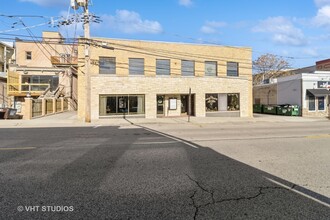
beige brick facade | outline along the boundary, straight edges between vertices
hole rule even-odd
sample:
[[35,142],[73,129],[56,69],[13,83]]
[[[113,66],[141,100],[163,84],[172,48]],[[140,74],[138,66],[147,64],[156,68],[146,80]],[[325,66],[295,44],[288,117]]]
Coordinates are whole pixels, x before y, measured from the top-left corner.
[[[73,43],[66,43],[64,38],[57,32],[43,32],[43,38],[39,42],[16,40],[15,45],[16,50],[15,57],[15,64],[10,65],[7,81],[7,92],[13,102],[13,107],[20,109],[18,106],[23,106],[25,100],[24,99],[28,94],[33,98],[43,97],[50,98],[54,96],[57,97],[63,96],[70,99],[70,106],[75,110],[76,95],[77,91],[75,90],[77,82],[77,75],[76,70],[78,65],[77,56],[78,56],[77,45]],[[17,112],[23,115],[24,111],[17,110],[19,111]]]
[[277,84],[266,84],[264,85],[258,85],[253,87],[253,99],[254,97],[253,103],[255,104],[272,105],[276,105],[277,103]]
[[[239,113],[240,117],[252,117],[252,53],[250,48],[241,48],[218,46],[187,44],[138,41],[103,39],[93,39],[98,43],[91,44],[90,54],[91,64],[90,72],[91,78],[91,120],[100,118],[100,95],[144,95],[145,99],[145,118],[157,118],[157,95],[165,95],[164,116],[180,116],[181,95],[187,95],[190,87],[194,98],[194,112],[197,117],[206,117],[205,102],[205,94],[212,93],[238,93],[240,106]],[[78,74],[78,116],[82,119],[85,115],[85,95],[86,89],[85,85],[84,68],[80,68]],[[99,74],[99,57],[115,57],[116,61],[116,74]],[[129,58],[144,58],[144,75],[139,76],[129,75]],[[156,59],[170,59],[170,76],[162,76],[156,75]],[[191,60],[195,62],[195,76],[181,76],[181,60]],[[217,76],[205,76],[205,61],[217,61]],[[227,76],[227,62],[237,62],[239,67],[239,77]],[[178,109],[174,110],[169,110],[168,105],[168,98],[177,98]],[[79,66],[83,66],[84,54],[85,56],[84,46],[81,44],[78,51],[80,64]],[[100,46],[105,45],[115,48],[113,50],[107,49]]]

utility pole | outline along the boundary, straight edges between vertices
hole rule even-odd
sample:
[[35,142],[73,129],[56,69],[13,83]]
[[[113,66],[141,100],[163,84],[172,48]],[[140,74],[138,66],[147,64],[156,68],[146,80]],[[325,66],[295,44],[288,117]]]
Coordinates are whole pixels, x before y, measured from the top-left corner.
[[190,122],[191,110],[191,103],[192,105],[191,100],[191,88],[189,88],[189,94],[188,98],[189,96],[188,103],[188,122]]
[[91,81],[90,70],[90,44],[89,40],[90,36],[90,32],[89,9],[89,0],[71,0],[71,7],[76,10],[80,7],[82,7],[84,11],[84,30],[85,52],[84,50],[85,56],[85,66],[84,70],[85,78],[85,122],[90,124],[91,120],[91,84],[90,79]]
[[86,41],[85,48],[85,83],[86,88],[85,110],[85,122],[90,124],[91,120],[91,84],[90,79],[91,81],[90,72],[90,47],[89,42],[90,34],[89,17],[88,4],[88,0],[86,0],[86,4],[84,8],[84,37],[87,42]]

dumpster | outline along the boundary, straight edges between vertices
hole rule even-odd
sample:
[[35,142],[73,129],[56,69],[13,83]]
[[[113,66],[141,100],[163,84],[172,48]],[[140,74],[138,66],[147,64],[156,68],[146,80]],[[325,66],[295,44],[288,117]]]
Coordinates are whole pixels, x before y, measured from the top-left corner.
[[7,108],[5,113],[4,114],[4,119],[21,119],[21,116],[16,114],[17,113],[17,109],[9,108]]
[[299,116],[300,114],[300,109],[298,105],[289,105],[287,113],[284,115],[291,116]]
[[300,109],[298,105],[291,105],[287,104],[285,105],[281,105],[277,106],[277,115],[292,116],[299,116],[300,114]]
[[277,115],[286,115],[288,111],[289,105],[285,104],[287,105],[278,105],[276,108]]
[[292,105],[288,108],[291,108],[291,116],[299,116],[300,114],[300,109],[298,105]]
[[272,114],[276,115],[276,110],[277,112],[276,107],[277,106],[269,105],[263,105],[262,111],[264,112],[262,113],[268,114]]
[[0,119],[4,119],[5,114],[7,110],[7,108],[0,108]]
[[253,113],[262,113],[262,105],[260,104],[254,104],[253,107]]

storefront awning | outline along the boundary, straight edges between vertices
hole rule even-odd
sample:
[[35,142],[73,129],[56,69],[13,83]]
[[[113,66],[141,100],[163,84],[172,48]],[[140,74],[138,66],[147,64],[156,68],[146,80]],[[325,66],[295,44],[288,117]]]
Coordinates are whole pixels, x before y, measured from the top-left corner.
[[307,89],[306,92],[307,90],[307,95],[311,95],[317,97],[321,97],[325,96],[330,95],[330,91],[326,89]]

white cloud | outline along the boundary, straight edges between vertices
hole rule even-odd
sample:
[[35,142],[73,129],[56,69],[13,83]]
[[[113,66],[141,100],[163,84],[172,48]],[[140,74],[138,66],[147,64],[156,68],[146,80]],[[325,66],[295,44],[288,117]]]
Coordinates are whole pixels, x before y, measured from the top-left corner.
[[315,3],[317,7],[322,7],[328,5],[330,5],[330,0],[314,0]]
[[64,5],[69,5],[70,2],[67,0],[20,0],[20,2],[29,2],[42,6],[46,6],[50,7],[48,6]]
[[179,0],[179,4],[183,6],[188,7],[192,5],[193,4],[192,0]]
[[256,26],[253,29],[254,32],[258,32],[269,33],[273,34],[273,36],[272,40],[276,43],[286,45],[297,46],[301,46],[306,44],[307,42],[305,37],[301,29],[295,27],[290,19],[289,19],[282,17],[271,17],[267,19],[262,21]]
[[330,4],[325,6],[324,6],[319,9],[317,14],[315,18],[314,19],[314,24],[318,26],[329,26],[330,28]]
[[115,15],[114,16],[110,15],[104,15],[100,18],[103,20],[102,24],[113,30],[128,34],[139,33],[157,34],[162,32],[163,30],[161,25],[158,21],[143,20],[139,14],[133,11],[123,10],[117,10]]
[[218,33],[218,29],[222,27],[225,27],[227,24],[225,22],[213,21],[208,21],[201,27],[200,31],[203,33],[207,34],[211,34]]

